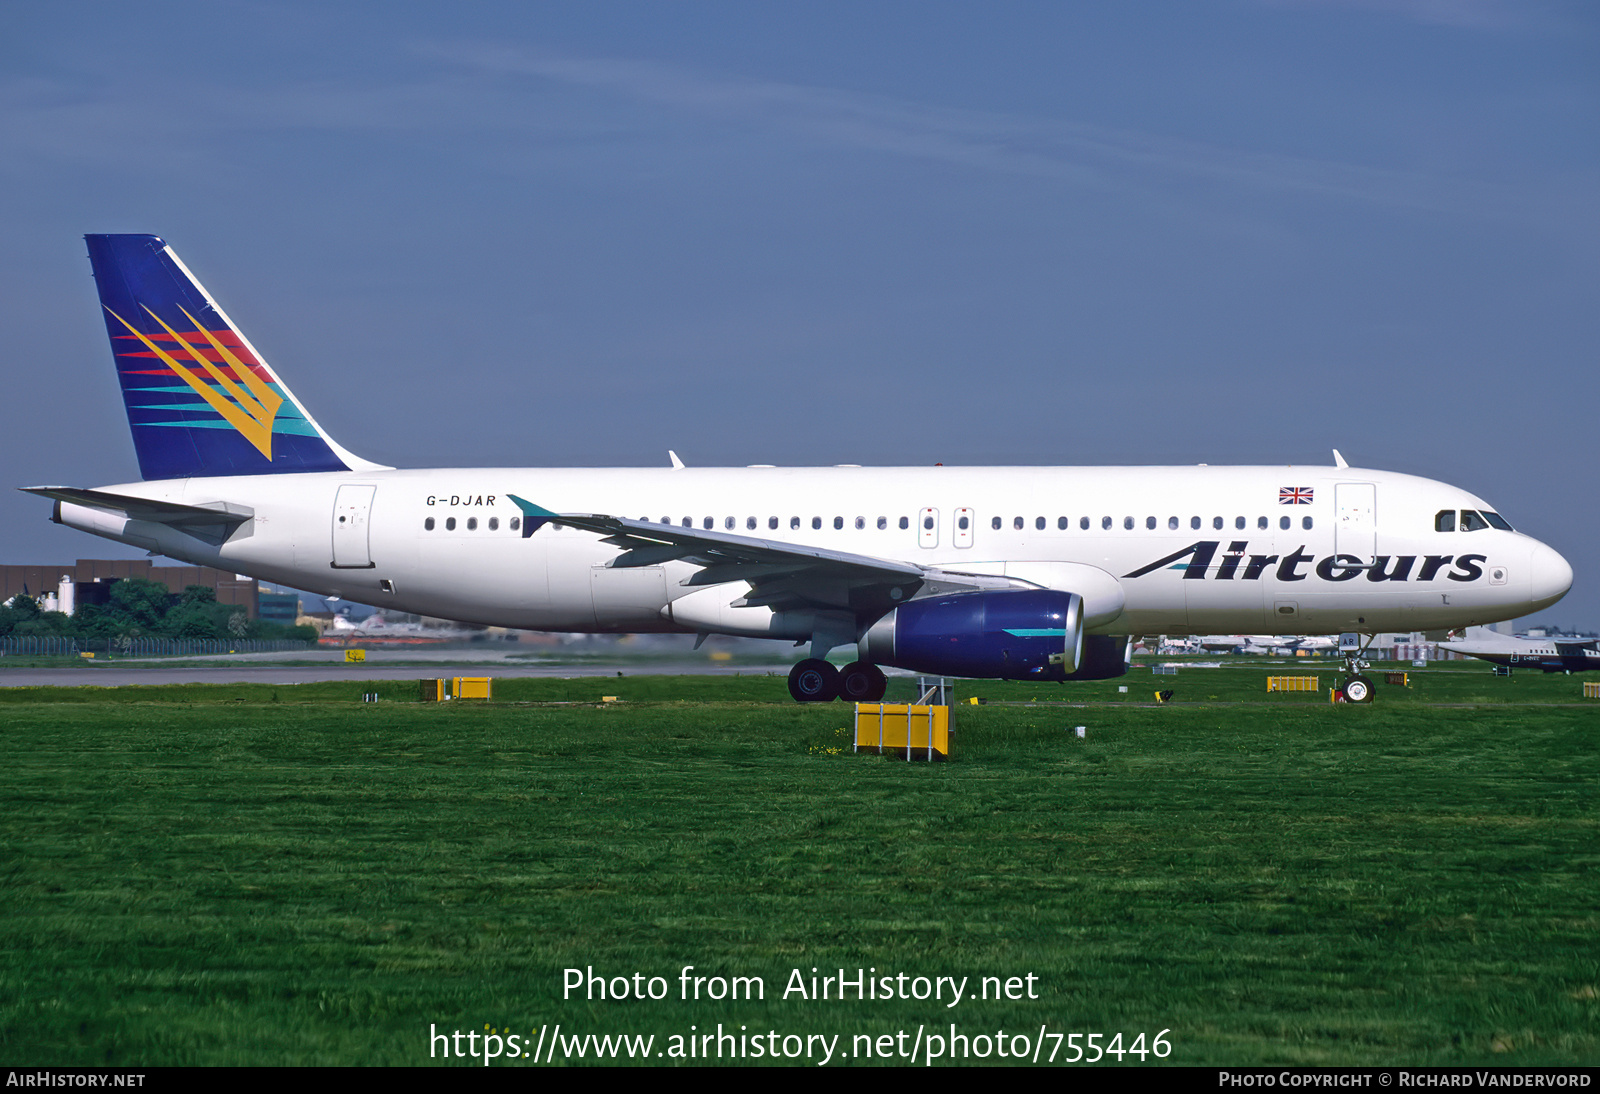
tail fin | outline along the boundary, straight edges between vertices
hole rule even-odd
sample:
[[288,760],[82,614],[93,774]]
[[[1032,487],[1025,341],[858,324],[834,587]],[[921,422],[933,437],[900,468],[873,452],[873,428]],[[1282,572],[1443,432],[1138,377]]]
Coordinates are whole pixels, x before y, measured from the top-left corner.
[[149,235],[90,235],[86,239],[142,475],[148,479],[372,469],[379,466],[353,456],[328,437],[161,238]]

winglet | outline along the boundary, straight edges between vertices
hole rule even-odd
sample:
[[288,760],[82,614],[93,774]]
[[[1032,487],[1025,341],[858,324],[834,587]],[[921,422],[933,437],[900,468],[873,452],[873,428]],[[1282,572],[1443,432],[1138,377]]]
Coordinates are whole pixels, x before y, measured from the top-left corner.
[[543,525],[557,518],[558,514],[530,502],[514,494],[506,495],[518,506],[523,515],[522,539],[530,537]]
[[1348,468],[1348,464],[1338,449],[1332,449],[1336,468]]
[[669,450],[668,455],[673,469],[684,469],[685,465],[674,450]]

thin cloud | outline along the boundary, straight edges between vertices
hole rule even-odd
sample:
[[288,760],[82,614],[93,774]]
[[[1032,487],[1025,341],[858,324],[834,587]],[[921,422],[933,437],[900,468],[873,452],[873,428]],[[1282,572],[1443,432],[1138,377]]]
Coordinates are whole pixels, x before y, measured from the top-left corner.
[[1342,8],[1386,14],[1418,23],[1481,30],[1499,30],[1526,24],[1530,21],[1532,5],[1527,2],[1513,3],[1508,0],[1254,0],[1262,6],[1280,8]]
[[495,46],[462,44],[425,48],[433,58],[489,74],[529,77],[602,91],[734,123],[790,132],[827,144],[961,164],[977,169],[1044,176],[1104,188],[1182,177],[1207,179],[1247,187],[1413,208],[1479,214],[1505,211],[1510,202],[1497,186],[1476,181],[1272,153],[1243,151],[1189,140],[1055,119],[951,108],[829,88],[708,76],[662,64],[623,60],[558,57]]

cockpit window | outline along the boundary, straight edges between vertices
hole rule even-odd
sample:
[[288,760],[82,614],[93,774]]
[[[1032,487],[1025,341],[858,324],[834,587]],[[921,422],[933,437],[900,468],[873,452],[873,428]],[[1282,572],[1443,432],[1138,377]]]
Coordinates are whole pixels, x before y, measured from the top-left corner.
[[1499,530],[1512,531],[1514,530],[1510,524],[1501,516],[1497,513],[1485,510],[1481,512],[1482,517],[1494,528]]
[[1485,529],[1491,526],[1478,512],[1471,510],[1461,510],[1461,530],[1468,532]]
[[1451,532],[1455,530],[1455,510],[1444,510],[1436,513],[1435,524],[1435,530],[1439,532]]

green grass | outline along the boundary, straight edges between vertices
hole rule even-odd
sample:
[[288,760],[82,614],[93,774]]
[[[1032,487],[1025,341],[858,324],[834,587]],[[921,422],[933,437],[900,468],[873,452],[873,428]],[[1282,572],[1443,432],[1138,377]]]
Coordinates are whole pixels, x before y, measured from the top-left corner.
[[[962,688],[995,704],[957,709],[953,762],[933,766],[839,753],[848,707],[794,707],[774,677],[497,680],[495,704],[419,704],[405,682],[0,690],[0,1064],[428,1063],[427,1028],[671,1035],[744,1024],[752,1032],[874,1034],[957,1025],[960,1032],[1168,1032],[1172,1063],[1532,1064],[1600,1061],[1600,810],[1596,792],[1598,704],[1582,706],[1576,679],[1428,671],[1409,690],[1381,685],[1373,707],[1330,707],[1323,696],[1266,696],[1263,669],[1191,670],[1062,688],[976,683]],[[1038,976],[1038,1000],[938,1003],[781,1000],[791,969],[959,976]],[[592,966],[604,975],[662,975],[673,993],[662,1003],[562,1000],[562,969]],[[764,1002],[680,1003],[676,999],[680,968],[765,978]],[[1147,706],[1156,685],[1176,691],[1172,706]],[[1001,706],[1036,699],[1089,706]]]

